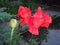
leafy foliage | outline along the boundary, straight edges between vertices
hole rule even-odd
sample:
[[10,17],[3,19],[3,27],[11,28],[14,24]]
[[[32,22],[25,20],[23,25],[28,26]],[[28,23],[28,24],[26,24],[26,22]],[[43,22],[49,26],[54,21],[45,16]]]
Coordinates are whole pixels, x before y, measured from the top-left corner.
[[30,1],[27,0],[25,1],[24,2],[25,6],[26,6],[32,10],[36,9],[40,4],[40,3],[29,0]]
[[[15,15],[8,14],[10,13],[3,12],[4,10],[5,9],[0,9],[0,43],[1,45],[5,45],[9,44],[10,37],[11,27],[10,28],[9,23],[10,19]],[[17,36],[16,33],[17,31],[15,29],[14,37],[15,40],[16,37],[15,36]]]

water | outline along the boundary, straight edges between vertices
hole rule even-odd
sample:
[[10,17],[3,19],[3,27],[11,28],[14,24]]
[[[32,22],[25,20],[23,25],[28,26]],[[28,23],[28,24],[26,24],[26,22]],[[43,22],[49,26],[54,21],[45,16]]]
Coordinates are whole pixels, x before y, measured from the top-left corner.
[[55,15],[60,16],[60,12],[58,11],[51,10],[47,10],[45,11],[51,15]]
[[42,44],[43,45],[60,45],[60,30],[48,30],[49,34],[48,32],[47,42],[43,41]]

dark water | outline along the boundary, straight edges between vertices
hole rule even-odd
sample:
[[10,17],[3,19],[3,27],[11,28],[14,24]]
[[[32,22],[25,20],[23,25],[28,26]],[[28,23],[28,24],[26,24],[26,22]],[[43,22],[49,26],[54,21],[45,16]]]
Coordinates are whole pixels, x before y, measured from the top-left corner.
[[43,40],[42,45],[60,45],[60,30],[56,30],[54,29],[52,30],[48,30],[49,34],[48,32],[47,42],[44,41]]

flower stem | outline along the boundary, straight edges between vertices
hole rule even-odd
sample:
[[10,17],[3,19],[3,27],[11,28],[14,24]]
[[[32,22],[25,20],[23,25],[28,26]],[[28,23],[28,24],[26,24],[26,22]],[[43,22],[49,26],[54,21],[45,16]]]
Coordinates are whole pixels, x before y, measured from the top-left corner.
[[32,38],[33,40],[33,35],[31,36],[30,45],[33,45],[33,42]]
[[10,45],[13,45],[13,38],[14,28],[12,28],[11,33],[10,41]]

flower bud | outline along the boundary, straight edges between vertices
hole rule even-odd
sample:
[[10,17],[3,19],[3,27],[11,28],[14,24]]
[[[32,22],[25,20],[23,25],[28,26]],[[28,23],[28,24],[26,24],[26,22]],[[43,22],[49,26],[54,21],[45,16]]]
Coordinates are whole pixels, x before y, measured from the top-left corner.
[[11,19],[10,24],[11,27],[14,28],[17,26],[17,20],[15,19]]

